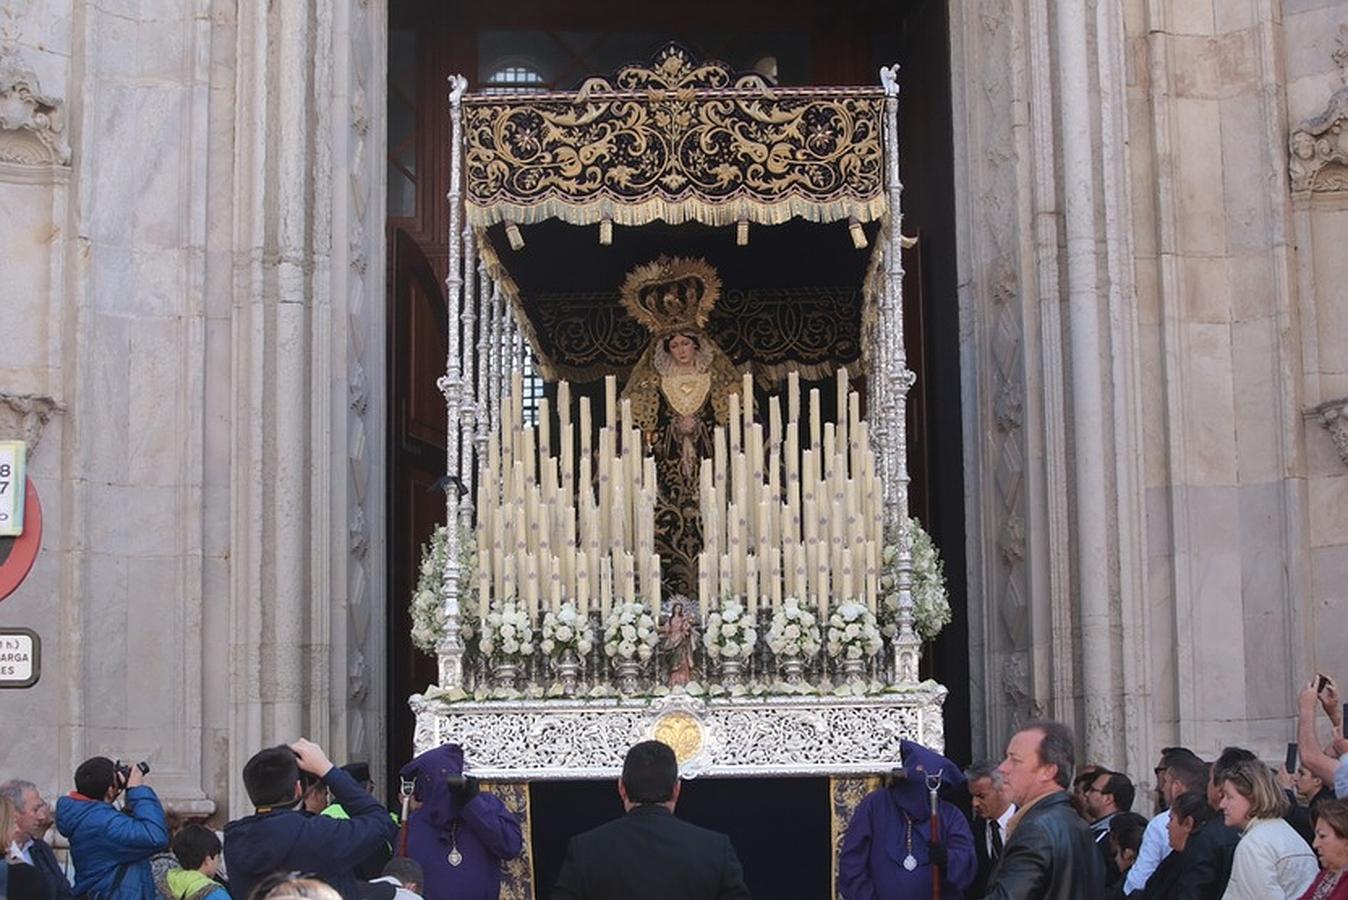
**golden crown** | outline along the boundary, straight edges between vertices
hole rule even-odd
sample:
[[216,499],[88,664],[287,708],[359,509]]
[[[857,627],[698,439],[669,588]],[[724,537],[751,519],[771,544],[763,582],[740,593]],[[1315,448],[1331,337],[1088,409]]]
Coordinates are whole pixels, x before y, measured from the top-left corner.
[[633,318],[656,336],[685,331],[698,331],[703,328],[721,292],[721,280],[715,269],[704,259],[661,256],[653,261],[638,267],[628,274],[620,290],[620,301]]

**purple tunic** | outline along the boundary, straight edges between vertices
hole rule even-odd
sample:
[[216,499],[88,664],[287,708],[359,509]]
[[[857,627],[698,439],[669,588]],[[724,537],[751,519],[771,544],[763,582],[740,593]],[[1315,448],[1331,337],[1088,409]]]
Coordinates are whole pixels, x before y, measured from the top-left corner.
[[[425,874],[424,898],[433,900],[497,900],[500,890],[502,861],[518,856],[522,848],[522,830],[518,820],[497,797],[483,791],[461,806],[448,791],[446,776],[462,774],[464,754],[457,745],[448,744],[423,753],[402,769],[403,777],[416,777],[415,795],[423,805],[409,816],[407,855],[421,863]],[[455,846],[462,858],[458,866],[450,865],[448,857]]]
[[[942,757],[911,742],[904,742],[904,766],[909,776],[868,795],[859,804],[846,831],[840,852],[837,886],[840,895],[848,900],[915,900],[932,895],[932,873],[928,851],[931,828],[930,796],[922,775],[940,770],[948,784],[964,780],[958,769]],[[947,867],[942,871],[941,900],[961,900],[976,875],[977,863],[970,825],[958,808],[942,799],[939,803],[940,836],[948,851]],[[903,865],[910,848],[916,866],[910,871]]]

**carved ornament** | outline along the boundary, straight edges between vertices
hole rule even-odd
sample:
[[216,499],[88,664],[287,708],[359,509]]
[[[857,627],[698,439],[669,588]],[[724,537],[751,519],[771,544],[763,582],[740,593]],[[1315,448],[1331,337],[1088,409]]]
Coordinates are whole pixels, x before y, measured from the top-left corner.
[[36,74],[13,45],[0,48],[0,162],[28,166],[69,166],[71,153],[64,136],[64,101],[42,93]]
[[36,449],[48,421],[54,412],[61,411],[61,407],[51,397],[0,392],[0,439],[17,439],[26,442],[30,454]]
[[479,701],[450,703],[417,694],[410,701],[417,718],[413,752],[420,753],[446,742],[462,744],[471,772],[486,780],[547,780],[618,777],[627,748],[642,739],[668,740],[678,753],[682,776],[747,776],[862,775],[887,772],[899,757],[901,740],[910,739],[939,751],[945,746],[941,708],[947,689],[929,680],[881,695],[699,699],[682,693],[649,699]]
[[1334,94],[1324,112],[1303,122],[1292,132],[1289,140],[1291,188],[1294,193],[1342,191],[1348,189],[1348,134],[1344,131],[1348,123],[1348,85]]
[[1330,434],[1341,460],[1348,466],[1348,396],[1323,403],[1307,411],[1307,416],[1313,416]]

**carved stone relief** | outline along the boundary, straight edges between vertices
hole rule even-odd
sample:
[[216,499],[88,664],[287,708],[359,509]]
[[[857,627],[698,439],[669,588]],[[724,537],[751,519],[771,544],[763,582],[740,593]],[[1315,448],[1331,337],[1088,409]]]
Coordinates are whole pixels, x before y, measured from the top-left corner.
[[1323,403],[1307,411],[1307,415],[1315,418],[1329,433],[1341,460],[1348,466],[1348,396]]
[[1289,138],[1291,187],[1293,193],[1342,191],[1348,189],[1348,133],[1344,130],[1348,122],[1348,85],[1339,89],[1330,100],[1324,112],[1303,122],[1293,130]]
[[23,440],[27,445],[30,454],[36,449],[48,421],[54,412],[61,411],[61,407],[51,397],[0,392],[0,439]]
[[28,166],[68,166],[70,161],[70,150],[65,141],[65,117],[63,100],[43,93],[35,73],[12,42],[0,43],[0,162]]

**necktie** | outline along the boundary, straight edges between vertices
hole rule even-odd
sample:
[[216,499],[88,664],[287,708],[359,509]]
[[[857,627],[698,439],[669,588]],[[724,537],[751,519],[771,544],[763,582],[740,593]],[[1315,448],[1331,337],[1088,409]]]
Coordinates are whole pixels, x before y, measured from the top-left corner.
[[1000,858],[1003,847],[999,824],[997,820],[989,820],[988,824],[990,832],[991,848],[990,859],[994,861]]

